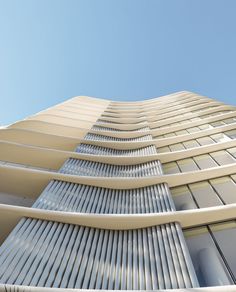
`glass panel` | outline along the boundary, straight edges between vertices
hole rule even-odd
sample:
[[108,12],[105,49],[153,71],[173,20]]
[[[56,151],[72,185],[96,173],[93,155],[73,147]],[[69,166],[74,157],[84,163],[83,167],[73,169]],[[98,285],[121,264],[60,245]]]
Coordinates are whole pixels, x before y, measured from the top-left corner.
[[186,230],[184,232],[187,244],[199,282],[200,286],[216,286],[234,284],[227,269],[219,253],[209,232],[206,227],[197,228]]
[[192,193],[200,208],[215,206],[222,205],[222,203],[216,193],[208,182],[204,181],[205,182],[193,183],[195,184],[190,184],[189,187]]
[[226,131],[225,134],[232,139],[236,138],[236,129],[228,131]]
[[236,147],[234,147],[226,150],[229,152],[235,159],[236,157]]
[[223,254],[223,256],[226,260],[231,270],[234,275],[235,278],[236,276],[236,254],[235,250],[236,236],[236,224],[235,220],[230,222],[224,223],[211,225],[210,228],[216,240],[219,247]]
[[187,148],[192,148],[199,147],[199,143],[195,140],[191,140],[189,141],[183,142],[183,145]]
[[222,199],[225,204],[227,204],[236,203],[236,185],[234,181],[229,177],[221,177],[223,178],[218,178],[210,180],[211,185],[212,185]]
[[161,135],[153,137],[156,139],[161,139],[166,137],[164,135]]
[[227,152],[223,150],[221,151],[219,151],[211,153],[211,156],[216,160],[219,165],[223,165],[235,163],[235,159]]
[[179,167],[180,168],[182,172],[187,172],[197,170],[199,170],[198,166],[196,164],[193,159],[189,158],[189,159],[178,160],[177,162]]
[[213,122],[210,124],[214,127],[218,127],[223,125],[225,124],[221,121],[215,121],[217,122]]
[[205,145],[214,144],[214,140],[213,140],[209,137],[202,137],[197,139],[198,143],[202,146]]
[[169,146],[169,147],[171,150],[172,151],[177,151],[184,150],[185,149],[183,145],[181,144],[183,143],[177,143],[179,144],[174,144]]
[[223,133],[219,133],[219,134],[212,135],[211,138],[215,140],[213,141],[219,142],[223,142],[230,141],[230,138],[228,137]]
[[204,155],[195,156],[194,159],[199,167],[202,169],[208,169],[206,168],[216,167],[217,165],[217,163],[209,156],[211,155],[206,154]]
[[180,171],[176,162],[172,162],[168,163],[162,164],[163,172],[166,174],[173,174],[180,173]]
[[201,125],[198,127],[202,130],[204,130],[212,128],[213,127],[209,124],[203,124],[205,125]]
[[176,136],[175,133],[167,133],[169,134],[165,134],[164,137],[166,138]]
[[171,188],[171,192],[172,196],[176,209],[177,210],[181,210],[196,209],[197,207],[187,186],[183,186],[179,187]]
[[186,130],[190,133],[198,132],[200,129],[197,127],[191,127],[193,128],[189,128]]
[[188,134],[188,131],[186,130],[182,130],[180,131],[176,131],[175,134],[178,135],[183,135]]
[[235,123],[236,119],[234,118],[228,118],[230,119],[226,119],[225,118],[224,123],[229,124]]
[[170,151],[169,147],[161,147],[157,149],[158,154],[159,153],[170,152]]

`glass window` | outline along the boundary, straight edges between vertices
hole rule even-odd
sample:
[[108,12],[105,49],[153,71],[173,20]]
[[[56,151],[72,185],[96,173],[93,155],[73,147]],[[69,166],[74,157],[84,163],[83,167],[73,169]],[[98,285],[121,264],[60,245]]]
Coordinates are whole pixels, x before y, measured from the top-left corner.
[[222,258],[209,232],[207,227],[199,227],[183,231],[186,241],[192,260],[199,282],[200,286],[216,286],[233,284],[233,282]]
[[201,119],[203,119],[213,116],[210,114],[205,114],[207,115],[203,115],[202,114]]
[[230,119],[226,119],[225,118],[224,123],[229,124],[235,123],[236,119],[234,118],[228,118]]
[[201,168],[199,169],[205,169],[213,167],[216,167],[217,165],[217,163],[209,156],[211,155],[206,154],[204,155],[195,156],[194,159],[199,167]]
[[201,125],[198,127],[202,130],[206,130],[211,128],[213,127],[209,124],[203,124],[205,125]]
[[180,173],[180,171],[176,162],[172,162],[168,163],[162,164],[164,174],[173,174]]
[[197,139],[198,143],[202,146],[205,145],[214,144],[214,140],[209,137],[202,137]]
[[188,134],[187,130],[179,130],[181,131],[176,131],[175,134],[178,135],[184,135]]
[[171,188],[171,192],[172,196],[176,209],[177,210],[181,210],[196,209],[197,207],[193,199],[190,191],[187,186],[183,186],[179,187]]
[[235,278],[236,276],[236,254],[235,250],[236,236],[236,222],[234,221],[230,221],[230,222],[211,225],[210,224],[210,228],[223,255],[228,265],[234,276]]
[[227,149],[228,152],[235,158],[236,158],[236,147],[231,148]]
[[224,122],[220,121],[215,121],[217,122],[213,122],[210,124],[214,127],[217,127],[225,125],[224,124]]
[[193,128],[189,128],[186,130],[190,133],[194,133],[199,131],[201,130],[197,127],[191,127]]
[[211,156],[216,160],[219,165],[223,165],[235,163],[235,159],[227,152],[223,150],[221,151],[219,151],[211,153]]
[[169,147],[171,150],[172,151],[180,151],[185,149],[182,143],[178,143],[178,144],[169,145]]
[[166,137],[164,135],[161,135],[153,137],[156,139],[161,139]]
[[166,138],[176,136],[175,133],[167,133],[169,134],[165,134],[164,137]]
[[161,148],[157,148],[157,152],[160,153],[170,152],[170,151],[169,147],[159,147]]
[[222,203],[216,193],[211,186],[207,181],[203,181],[205,182],[200,182],[192,184],[189,184],[189,187],[194,197],[200,208],[215,206],[222,205]]
[[232,139],[235,139],[236,137],[236,129],[233,130],[227,131],[226,130],[225,134]]
[[214,141],[219,142],[223,142],[230,141],[230,138],[228,137],[223,133],[219,133],[219,134],[212,135],[211,137]]
[[189,141],[183,142],[183,145],[187,148],[192,148],[199,147],[199,143],[195,140],[191,140]]
[[219,195],[225,204],[227,204],[236,203],[236,185],[234,181],[229,177],[220,177],[222,178],[218,178],[210,180],[211,185],[212,185]]
[[177,162],[179,167],[182,172],[186,172],[190,171],[199,170],[198,166],[196,164],[192,158],[187,158],[189,159],[178,160]]

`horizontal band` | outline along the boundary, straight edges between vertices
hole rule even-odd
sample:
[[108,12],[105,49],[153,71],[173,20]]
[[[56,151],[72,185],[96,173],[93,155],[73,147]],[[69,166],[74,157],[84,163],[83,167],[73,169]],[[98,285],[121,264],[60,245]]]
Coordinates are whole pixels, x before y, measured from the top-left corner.
[[236,174],[236,164],[230,164],[228,165],[220,166],[207,169],[182,173],[135,178],[135,177],[130,178],[112,177],[100,177],[84,176],[72,175],[48,171],[5,165],[0,165],[0,191],[7,193],[17,194],[28,197],[37,197],[51,180],[59,180],[74,183],[114,189],[130,189],[139,188],[156,184],[167,183],[170,187],[174,187],[188,184],[233,174]]
[[159,160],[163,163],[171,162],[187,158],[210,153],[216,151],[227,149],[232,147],[236,147],[236,140],[232,140],[188,149],[177,151],[164,153],[160,153],[144,156],[123,156],[101,155],[96,155],[84,154],[76,152],[59,150],[55,149],[28,145],[4,141],[0,141],[0,160],[6,161],[14,163],[18,163],[30,166],[56,170],[60,168],[67,159],[72,158],[116,165],[132,165],[144,163],[152,161]]
[[102,229],[121,230],[127,230],[151,227],[151,226],[167,224],[174,222],[179,222],[182,228],[188,228],[197,226],[210,224],[223,221],[231,220],[236,218],[236,204],[232,204],[228,205],[189,210],[158,213],[138,214],[103,214],[81,213],[58,211],[48,210],[1,204],[0,205],[0,225],[12,220],[18,220],[23,217],[45,220],[78,225]]

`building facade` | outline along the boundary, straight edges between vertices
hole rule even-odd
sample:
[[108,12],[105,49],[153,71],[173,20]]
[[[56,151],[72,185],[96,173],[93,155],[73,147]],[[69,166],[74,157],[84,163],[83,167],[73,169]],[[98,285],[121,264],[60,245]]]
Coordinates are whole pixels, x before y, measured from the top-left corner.
[[71,99],[0,130],[0,291],[52,291],[109,290],[235,291],[236,277],[236,120],[236,108],[197,94],[185,91],[139,102],[118,102],[82,96]]

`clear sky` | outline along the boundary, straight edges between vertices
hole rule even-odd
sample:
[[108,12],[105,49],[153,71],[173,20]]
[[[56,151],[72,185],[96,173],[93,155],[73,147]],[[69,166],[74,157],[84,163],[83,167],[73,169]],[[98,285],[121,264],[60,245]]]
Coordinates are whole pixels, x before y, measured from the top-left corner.
[[84,95],[121,100],[136,100],[163,95],[177,91],[188,90],[219,99],[227,103],[236,104],[236,0],[230,0],[74,0],[0,0],[0,124],[11,123],[76,95]]

